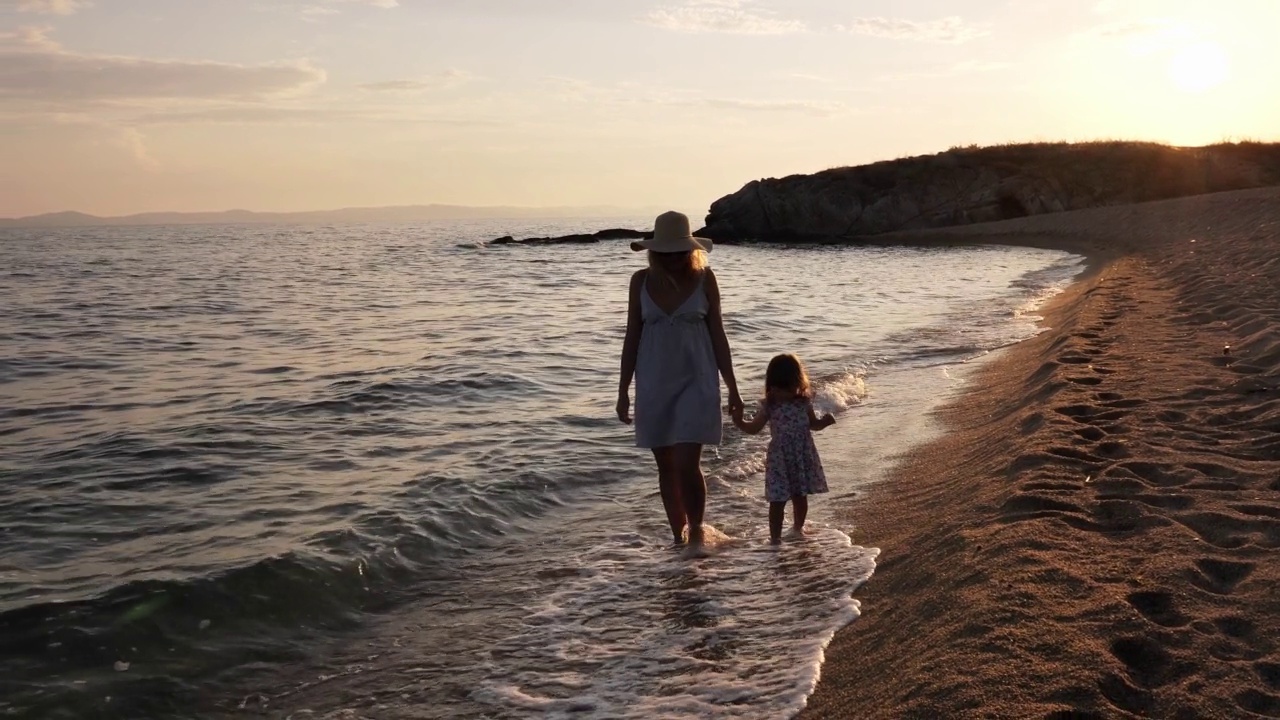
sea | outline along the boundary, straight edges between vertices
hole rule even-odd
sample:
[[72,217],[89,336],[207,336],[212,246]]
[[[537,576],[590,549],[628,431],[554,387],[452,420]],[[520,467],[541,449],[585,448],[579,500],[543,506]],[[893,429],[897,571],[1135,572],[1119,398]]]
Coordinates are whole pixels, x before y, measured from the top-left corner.
[[876,571],[876,539],[859,529],[860,499],[906,451],[940,432],[930,416],[992,352],[1041,331],[1036,309],[1082,271],[1082,257],[1021,247],[720,246],[709,256],[723,291],[726,327],[743,396],[760,397],[767,360],[781,351],[799,354],[811,371],[819,411],[835,413],[837,425],[816,435],[832,491],[811,501],[810,534],[770,546],[761,474],[767,435],[746,437],[728,425],[723,444],[705,452],[713,543],[697,558],[670,544],[652,458],[613,415],[629,275],[644,262],[624,244],[488,246],[488,239],[649,226],[650,217],[307,227],[256,225],[0,230],[0,718],[789,718],[801,710],[817,682],[829,638],[859,616],[858,587]]

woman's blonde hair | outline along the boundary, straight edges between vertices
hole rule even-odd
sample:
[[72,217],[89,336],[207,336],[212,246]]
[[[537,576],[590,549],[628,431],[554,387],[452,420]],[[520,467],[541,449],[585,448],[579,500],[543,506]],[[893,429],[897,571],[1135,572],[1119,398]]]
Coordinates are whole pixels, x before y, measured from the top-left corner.
[[[660,282],[665,284],[676,285],[676,279],[669,274],[657,258],[658,254],[653,251],[647,251],[648,263],[650,275]],[[708,267],[708,257],[706,252],[702,250],[694,250],[687,254],[688,262],[687,270],[691,273],[695,273]]]

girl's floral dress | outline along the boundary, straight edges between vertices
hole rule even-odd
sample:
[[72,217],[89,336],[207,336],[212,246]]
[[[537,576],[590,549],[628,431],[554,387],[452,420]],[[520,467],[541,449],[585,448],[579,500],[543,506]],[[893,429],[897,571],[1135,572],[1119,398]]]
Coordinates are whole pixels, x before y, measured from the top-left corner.
[[812,402],[804,398],[793,401],[778,403],[767,403],[768,421],[771,437],[768,449],[765,477],[766,485],[766,497],[769,502],[784,502],[798,495],[807,495],[828,492],[827,482],[809,425],[809,412]]

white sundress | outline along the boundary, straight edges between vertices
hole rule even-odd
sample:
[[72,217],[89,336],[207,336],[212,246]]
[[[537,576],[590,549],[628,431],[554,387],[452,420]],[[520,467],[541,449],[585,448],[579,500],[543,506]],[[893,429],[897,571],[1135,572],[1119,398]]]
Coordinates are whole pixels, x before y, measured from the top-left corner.
[[668,316],[652,299],[647,288],[647,279],[642,283],[641,302],[643,325],[636,367],[635,429],[636,447],[657,448],[684,443],[718,445],[722,438],[722,421],[719,374],[706,320],[709,304],[705,289],[705,270],[694,292]]

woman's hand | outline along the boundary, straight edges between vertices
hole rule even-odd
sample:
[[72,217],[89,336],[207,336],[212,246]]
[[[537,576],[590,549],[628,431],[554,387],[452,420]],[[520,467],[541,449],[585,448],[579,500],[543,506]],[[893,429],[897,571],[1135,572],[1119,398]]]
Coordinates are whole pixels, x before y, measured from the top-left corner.
[[616,411],[619,421],[625,424],[630,425],[632,421],[629,410],[630,406],[629,395],[625,392],[620,392],[618,396],[616,407]]
[[730,414],[736,417],[740,417],[745,408],[744,404],[740,395],[736,389],[731,389],[729,393],[729,399],[728,403]]

